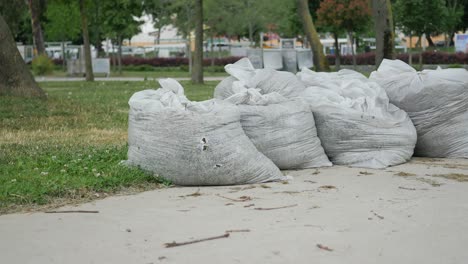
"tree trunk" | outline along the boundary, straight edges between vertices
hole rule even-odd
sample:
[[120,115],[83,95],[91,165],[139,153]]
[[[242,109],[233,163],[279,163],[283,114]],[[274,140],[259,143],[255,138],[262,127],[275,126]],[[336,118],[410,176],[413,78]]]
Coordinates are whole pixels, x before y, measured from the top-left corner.
[[85,4],[85,0],[79,0],[81,19],[82,32],[83,36],[84,47],[85,65],[86,81],[94,81],[94,76],[92,67],[92,63],[91,52],[89,35],[87,21],[86,8]]
[[384,58],[390,59],[394,59],[394,33],[393,20],[392,9],[390,0],[372,0],[372,7],[375,24],[374,28],[376,33],[376,52],[375,65],[377,69]]
[[433,47],[435,46],[433,41],[430,35],[430,33],[426,33],[425,35],[427,42],[428,40],[428,45],[429,47]]
[[8,95],[26,97],[33,97],[46,98],[46,95],[42,89],[38,86],[20,54],[17,48],[11,32],[3,17],[0,14],[0,63],[1,67],[0,74],[0,95]]
[[422,35],[419,35],[419,45],[421,49],[419,52],[419,70],[422,70]]
[[41,26],[40,21],[41,11],[40,1],[36,0],[28,0],[28,5],[31,17],[31,22],[33,34],[33,39],[37,52],[38,55],[42,55],[45,54],[45,48],[43,35]]
[[[94,23],[94,45],[97,50],[97,57],[101,57],[99,55],[99,53],[103,51],[101,37],[101,24],[99,23]],[[101,13],[100,2],[102,1],[96,0],[92,1],[94,2],[95,12],[94,14],[97,21],[99,21],[100,13]]]
[[203,84],[203,0],[195,0],[195,8],[194,6],[195,18],[194,20],[195,24],[195,46],[193,62],[193,67],[192,71],[191,78],[192,83],[197,84]]
[[353,65],[353,67],[355,70],[357,65],[356,60],[356,55],[354,49],[354,39],[353,32],[348,32],[349,39],[351,44],[351,49]]
[[250,20],[248,25],[249,31],[249,43],[250,47],[251,47],[255,46],[253,44],[253,26]]
[[212,34],[211,36],[211,46],[210,48],[211,54],[210,58],[211,56],[211,66],[214,67],[215,61],[214,46],[213,47],[214,42],[214,38]]
[[111,40],[111,53],[109,53],[109,55],[111,59],[111,71],[115,71],[115,67],[116,63],[115,58],[115,53],[114,42],[115,41]]
[[341,57],[339,44],[338,39],[338,33],[336,32],[332,35],[334,35],[334,39],[335,55],[335,70],[340,70],[341,66]]
[[161,32],[162,28],[162,24],[159,24],[158,29],[156,43],[157,44],[159,45],[160,44]]
[[454,46],[455,44],[454,43],[455,31],[453,31],[450,36],[449,42],[449,46]]
[[121,36],[119,34],[118,38],[117,36],[118,46],[119,44],[118,49],[117,61],[118,65],[118,71],[119,75],[122,75],[122,43],[123,41]]
[[328,63],[325,56],[323,52],[323,47],[321,43],[313,22],[309,9],[308,2],[307,0],[297,0],[297,8],[299,16],[301,19],[303,26],[305,32],[312,49],[314,66],[316,71],[329,71],[330,69]]
[[187,44],[186,43],[187,47],[187,51],[188,63],[189,72],[191,75],[192,71],[192,59],[191,44],[191,40],[190,35],[188,35]]
[[62,40],[61,44],[62,52],[62,67],[65,72],[66,70],[66,54],[64,41]]
[[409,36],[410,40],[409,39],[410,44],[409,49],[409,55],[408,64],[412,66],[412,35],[410,32]]

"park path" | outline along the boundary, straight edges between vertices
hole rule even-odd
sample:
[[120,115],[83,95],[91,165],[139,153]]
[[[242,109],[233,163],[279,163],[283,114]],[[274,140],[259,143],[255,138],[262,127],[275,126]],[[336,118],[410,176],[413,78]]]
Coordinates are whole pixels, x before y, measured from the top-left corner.
[[[344,166],[285,172],[294,178],[286,183],[273,183],[238,186],[212,187],[176,187],[156,190],[128,196],[116,196],[74,207],[68,206],[59,210],[95,210],[99,213],[31,213],[0,216],[0,263],[114,263],[324,263],[400,263],[451,264],[466,263],[468,239],[468,183],[439,177],[461,177],[468,172],[468,160],[423,159],[415,158],[410,163],[381,170],[350,168]],[[190,241],[222,235],[233,229],[227,237],[169,248],[164,247],[165,243]]]
[[[85,77],[35,77],[36,82],[70,82],[85,81]],[[146,79],[143,77],[97,77],[96,76],[95,81],[143,81]],[[219,76],[215,77],[204,77],[205,82],[206,81],[220,81],[226,78],[226,76]],[[187,77],[175,77],[177,78],[172,78],[178,81],[188,81],[191,79]],[[147,80],[151,80],[159,78],[156,78],[148,77]]]

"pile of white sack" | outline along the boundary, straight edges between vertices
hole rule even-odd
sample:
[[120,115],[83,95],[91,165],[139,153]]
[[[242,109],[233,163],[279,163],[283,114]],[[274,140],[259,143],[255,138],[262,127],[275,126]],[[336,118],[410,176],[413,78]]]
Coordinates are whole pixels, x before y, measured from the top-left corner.
[[407,64],[398,60],[384,60],[376,71],[371,74],[370,79],[381,85],[386,91],[391,102],[407,112],[412,120],[417,130],[418,138],[415,154],[419,156],[433,157],[468,158],[468,72],[464,69],[442,69],[417,71]]
[[215,99],[202,102],[191,102],[185,97],[183,88],[178,82],[172,79],[164,79],[159,81],[162,88],[155,90],[146,90],[135,93],[129,100],[130,109],[129,116],[129,131],[128,135],[129,145],[127,164],[138,166],[143,169],[164,177],[179,185],[221,185],[242,184],[281,180],[285,178],[272,161],[260,153],[245,134],[240,123],[240,114],[238,109],[235,105]]
[[[299,169],[328,166],[332,165],[325,154],[317,134],[313,115],[307,103],[300,99],[290,100],[278,92],[265,89],[257,88],[262,86],[258,83],[269,83],[267,87],[272,88],[274,84],[262,76],[262,81],[258,82],[260,78],[255,80],[258,86],[254,88],[249,88],[249,84],[245,83],[243,77],[255,72],[248,59],[242,59],[238,64],[226,66],[226,70],[234,75],[238,74],[239,79],[233,80],[230,87],[225,86],[222,93],[220,85],[215,89],[215,93],[229,95],[224,101],[237,105],[241,115],[241,124],[246,134],[257,148],[261,152],[275,163],[281,169]],[[294,84],[294,81],[288,81],[280,77],[275,84],[285,88],[287,94],[293,94],[294,90],[287,84]],[[260,69],[260,75],[266,72]],[[296,81],[296,85],[301,84]],[[294,75],[290,76],[295,79]]]
[[468,157],[468,71],[456,69],[418,72],[403,62],[385,60],[369,79],[355,71],[347,70],[331,73],[318,73],[304,68],[296,75],[271,69],[255,69],[247,58],[225,66],[231,76],[219,83],[214,92],[215,99],[199,102],[191,102],[185,97],[183,87],[174,79],[160,79],[161,89],[137,92],[130,98],[128,163],[164,177],[179,185],[224,185],[266,182],[286,179],[279,169],[300,169],[329,166],[333,164],[371,168],[383,168],[404,163],[411,158],[416,147],[416,155],[435,157]]
[[271,69],[254,69],[246,58],[224,68],[231,76],[217,86],[215,90],[215,98],[230,100],[243,88],[256,89],[265,96],[280,95],[284,96],[289,102],[304,101],[314,113],[309,118],[314,118],[320,140],[327,155],[334,164],[374,168],[382,168],[403,163],[411,158],[416,141],[416,134],[415,129],[407,114],[390,103],[385,91],[377,84],[368,80],[365,76],[354,71],[344,70],[337,73],[317,73],[304,68],[296,77],[293,73],[276,71]]

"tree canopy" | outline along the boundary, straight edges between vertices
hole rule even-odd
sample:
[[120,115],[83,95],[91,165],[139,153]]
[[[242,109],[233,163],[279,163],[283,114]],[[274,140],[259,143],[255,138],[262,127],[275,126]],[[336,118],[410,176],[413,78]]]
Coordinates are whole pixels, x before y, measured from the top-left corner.
[[443,24],[447,16],[444,0],[396,0],[394,7],[394,11],[396,26],[400,27],[407,34],[413,33],[415,35],[420,36],[426,33],[441,32],[444,24]]
[[65,1],[57,1],[49,5],[45,14],[47,20],[44,27],[45,29],[45,36],[48,41],[58,41],[75,40],[79,37],[81,33],[80,22],[80,16],[78,4],[76,1],[67,2]]

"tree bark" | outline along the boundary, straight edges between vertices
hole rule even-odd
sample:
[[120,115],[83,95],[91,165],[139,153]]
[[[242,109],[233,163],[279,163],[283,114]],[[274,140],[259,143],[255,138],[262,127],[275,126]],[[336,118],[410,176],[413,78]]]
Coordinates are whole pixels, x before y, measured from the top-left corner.
[[255,46],[253,44],[253,26],[250,20],[248,25],[249,31],[249,43],[250,47],[251,47]]
[[40,1],[36,0],[28,0],[28,5],[31,17],[31,22],[33,34],[33,39],[37,52],[38,55],[42,55],[46,53],[45,51],[45,47],[43,35],[41,25],[40,23],[41,9]]
[[86,81],[94,81],[94,76],[92,67],[92,63],[91,52],[89,35],[87,21],[86,8],[85,4],[85,0],[79,0],[81,18],[81,22],[83,38],[84,45],[85,67]]
[[191,39],[189,34],[188,36],[186,46],[187,50],[188,64],[189,72],[191,75],[192,71],[193,59],[191,49]]
[[122,41],[122,36],[119,35],[117,38],[118,40],[118,53],[117,57],[118,67],[118,71],[119,75],[122,75],[122,45],[123,39]]
[[[100,57],[99,53],[103,51],[101,35],[101,24],[99,23],[94,23],[94,43],[95,47],[97,50],[97,57]],[[99,21],[99,18],[101,15],[100,1],[98,0],[94,0],[94,15],[97,21]]]
[[341,57],[339,44],[338,39],[338,33],[336,32],[333,33],[334,37],[335,55],[335,70],[340,70],[341,66]]
[[455,31],[454,31],[450,34],[449,45],[450,46],[454,46],[455,44],[454,43]]
[[422,49],[423,45],[422,44],[422,35],[419,35],[419,46],[421,50],[419,52],[419,70],[422,70],[422,64],[423,66],[422,59],[422,51],[423,53]]
[[111,51],[112,51],[109,55],[111,59],[111,71],[115,71],[116,66],[115,51],[114,44],[114,40],[111,40]]
[[158,29],[157,37],[156,42],[156,44],[160,45],[158,44],[160,44],[161,32],[163,26],[161,25],[163,24],[159,24]]
[[348,32],[349,39],[351,44],[351,51],[353,64],[353,68],[356,69],[357,65],[356,60],[356,56],[354,48],[354,44],[355,40],[354,37],[354,33],[352,32]]
[[427,42],[428,40],[428,45],[429,47],[433,47],[435,46],[433,41],[430,35],[430,33],[426,33],[425,35]]
[[215,61],[214,46],[213,47],[214,41],[214,36],[213,38],[214,33],[212,33],[210,40],[211,38],[211,45],[210,49],[211,53],[210,58],[211,56],[211,67],[214,67]]
[[203,7],[203,0],[195,0],[195,5],[194,9],[195,17],[195,47],[193,61],[193,66],[192,70],[191,79],[192,83],[197,84],[203,84]]
[[62,38],[61,46],[62,52],[62,68],[65,72],[66,70],[66,54],[64,42],[64,38]]
[[17,48],[11,32],[3,17],[0,14],[0,63],[1,67],[0,74],[0,95],[8,95],[24,97],[33,97],[46,98],[46,95],[42,89],[38,86],[20,54]]
[[372,0],[372,7],[374,19],[375,22],[374,27],[376,34],[376,54],[375,63],[377,69],[384,58],[390,59],[394,59],[394,34],[393,17],[391,4],[391,0]]
[[410,31],[409,38],[410,45],[409,48],[409,55],[408,64],[412,66],[412,62],[413,64],[412,59],[412,34]]
[[297,0],[297,8],[299,16],[301,19],[303,26],[305,32],[312,49],[314,66],[316,71],[329,71],[330,69],[328,63],[325,56],[323,52],[323,47],[321,43],[315,27],[309,10],[308,1],[306,0]]

